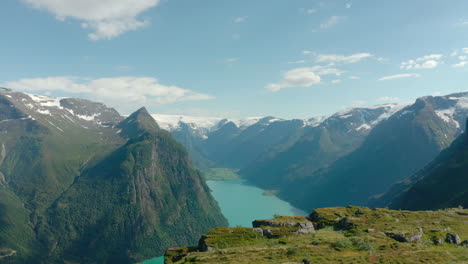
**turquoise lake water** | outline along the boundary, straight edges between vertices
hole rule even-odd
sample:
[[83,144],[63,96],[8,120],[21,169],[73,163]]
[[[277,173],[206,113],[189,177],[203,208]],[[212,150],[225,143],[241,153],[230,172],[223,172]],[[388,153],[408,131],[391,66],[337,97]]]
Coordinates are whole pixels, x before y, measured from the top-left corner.
[[[228,220],[231,227],[241,226],[246,227],[252,227],[252,221],[256,219],[267,219],[272,218],[275,214],[284,215],[308,215],[304,212],[295,208],[288,203],[274,196],[263,196],[264,190],[256,187],[245,184],[243,180],[234,180],[232,181],[208,181],[207,183],[211,190],[213,197],[217,200],[223,214]],[[157,258],[145,261],[144,264],[163,264],[163,257],[159,257]]]
[[258,219],[267,219],[272,218],[275,214],[284,215],[307,215],[306,213],[293,207],[288,203],[274,196],[263,196],[264,190],[256,187],[244,184],[244,180],[234,180],[232,181],[208,181],[207,183],[210,188],[215,199],[217,200],[223,214],[228,220],[231,227],[241,226],[246,227],[252,227],[252,221]]

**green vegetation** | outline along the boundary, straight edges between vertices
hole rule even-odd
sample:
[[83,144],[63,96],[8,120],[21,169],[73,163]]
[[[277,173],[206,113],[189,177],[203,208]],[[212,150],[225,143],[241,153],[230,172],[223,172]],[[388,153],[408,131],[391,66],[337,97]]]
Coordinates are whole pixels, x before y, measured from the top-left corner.
[[[200,252],[200,248],[177,249],[180,254],[173,250],[169,250],[166,254],[166,263],[298,263],[306,259],[312,263],[388,263],[468,263],[468,247],[454,245],[446,243],[439,245],[434,244],[434,236],[445,236],[447,232],[458,234],[462,240],[468,239],[468,210],[456,209],[414,212],[410,211],[397,211],[385,209],[372,209],[361,207],[318,208],[309,217],[316,227],[321,226],[315,233],[305,234],[293,234],[285,232],[282,236],[270,238],[261,235],[246,228],[219,228],[211,231],[206,235],[211,242],[212,250],[207,252]],[[419,227],[423,231],[422,236],[413,242],[400,242],[385,234],[390,232],[409,235],[418,232]],[[286,223],[300,217],[282,217],[275,223]],[[276,221],[273,219],[257,221]]]
[[227,224],[200,173],[193,167],[183,146],[175,141],[168,132],[161,130],[144,108],[138,111],[125,120],[112,109],[84,100],[66,99],[76,113],[89,116],[94,114],[85,111],[99,111],[99,125],[78,118],[63,108],[50,108],[51,115],[39,114],[25,105],[34,103],[29,96],[11,91],[10,97],[0,96],[0,121],[0,168],[0,262],[28,264],[43,263],[133,263],[162,254],[167,247],[196,243],[200,235],[211,228]]
[[240,177],[237,173],[238,171],[237,169],[223,168],[210,168],[212,169],[208,169],[204,172],[204,176],[206,180],[225,181],[240,179]]

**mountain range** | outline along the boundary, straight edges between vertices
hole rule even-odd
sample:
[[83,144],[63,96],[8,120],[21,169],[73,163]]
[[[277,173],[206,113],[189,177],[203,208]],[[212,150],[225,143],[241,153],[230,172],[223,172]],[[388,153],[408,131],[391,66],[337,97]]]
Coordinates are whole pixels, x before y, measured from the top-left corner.
[[201,128],[197,125],[197,121],[186,117],[180,118],[166,116],[166,122],[173,124],[167,127],[176,138],[188,148],[191,157],[202,170],[209,168],[228,168],[235,169],[241,177],[262,188],[276,191],[280,197],[305,210],[326,206],[334,206],[351,204],[368,205],[377,201],[371,197],[384,193],[394,184],[412,175],[432,161],[440,152],[449,146],[463,132],[468,114],[468,93],[458,93],[445,96],[427,96],[419,98],[413,103],[403,104],[390,104],[364,108],[355,108],[342,111],[327,117],[285,120],[273,117],[250,119],[255,121],[239,127],[239,120],[219,119],[212,119]]

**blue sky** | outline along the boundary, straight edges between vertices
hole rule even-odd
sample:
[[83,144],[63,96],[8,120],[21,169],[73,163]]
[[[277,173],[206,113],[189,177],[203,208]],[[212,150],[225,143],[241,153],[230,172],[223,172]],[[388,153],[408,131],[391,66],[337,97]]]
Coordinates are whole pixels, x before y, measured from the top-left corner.
[[285,118],[301,118],[330,114],[344,108],[414,100],[419,96],[468,91],[468,0],[451,0],[449,4],[442,0],[356,0],[352,1],[272,0],[100,0],[2,0],[0,4],[0,30],[2,37],[0,44],[0,85],[23,91],[41,94],[82,97],[105,102],[126,114],[144,105],[153,113],[230,117],[263,116],[270,115]]

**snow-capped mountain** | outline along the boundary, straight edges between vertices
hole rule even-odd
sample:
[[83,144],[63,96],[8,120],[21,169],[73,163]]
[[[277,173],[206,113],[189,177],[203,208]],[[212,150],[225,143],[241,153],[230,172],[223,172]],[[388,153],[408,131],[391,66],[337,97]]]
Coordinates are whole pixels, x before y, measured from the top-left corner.
[[51,128],[62,132],[78,127],[89,129],[90,128],[100,128],[113,126],[123,119],[116,110],[101,103],[93,102],[88,100],[76,98],[58,98],[41,95],[17,92],[11,90],[6,88],[0,88],[0,100],[6,105],[10,105],[11,111],[17,111],[20,118],[36,120]]

